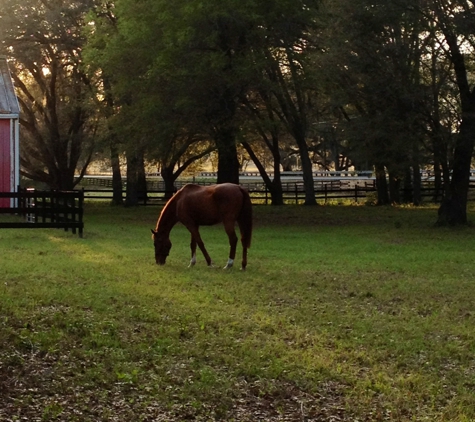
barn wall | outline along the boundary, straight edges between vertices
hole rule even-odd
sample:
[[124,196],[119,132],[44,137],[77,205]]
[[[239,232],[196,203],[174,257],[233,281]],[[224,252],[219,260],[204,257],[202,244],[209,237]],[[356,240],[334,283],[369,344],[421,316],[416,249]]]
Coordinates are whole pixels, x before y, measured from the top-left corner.
[[[10,119],[0,119],[0,191],[5,192],[11,192],[12,190],[13,167],[12,162],[12,146],[11,137],[12,131]],[[10,207],[10,198],[0,198],[0,207]]]

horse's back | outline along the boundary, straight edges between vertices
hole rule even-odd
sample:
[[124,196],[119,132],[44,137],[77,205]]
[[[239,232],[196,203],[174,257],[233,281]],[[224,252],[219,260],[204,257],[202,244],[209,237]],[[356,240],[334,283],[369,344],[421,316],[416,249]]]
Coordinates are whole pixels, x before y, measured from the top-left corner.
[[203,186],[191,183],[185,185],[179,192],[183,198],[190,198],[194,200],[211,201],[218,202],[226,200],[231,200],[242,199],[242,195],[240,186],[232,183],[226,183]]
[[201,225],[213,225],[230,218],[236,219],[241,209],[243,202],[243,195],[239,186],[231,183],[225,183],[207,186],[202,186],[194,184],[187,184],[176,194],[179,195],[178,210],[180,220],[193,219],[196,224]]

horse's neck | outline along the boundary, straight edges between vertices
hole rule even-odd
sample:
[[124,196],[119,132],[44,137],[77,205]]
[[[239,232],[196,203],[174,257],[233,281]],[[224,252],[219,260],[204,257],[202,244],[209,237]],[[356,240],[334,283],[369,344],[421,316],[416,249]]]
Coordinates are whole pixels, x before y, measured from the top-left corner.
[[160,233],[168,235],[172,228],[177,223],[176,208],[176,195],[170,199],[165,206],[163,210],[157,223],[156,231]]

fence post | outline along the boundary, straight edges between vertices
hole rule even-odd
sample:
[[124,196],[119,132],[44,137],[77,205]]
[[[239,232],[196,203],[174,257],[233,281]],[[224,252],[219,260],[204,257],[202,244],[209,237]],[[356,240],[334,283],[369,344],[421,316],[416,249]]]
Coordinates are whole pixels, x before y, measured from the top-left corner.
[[355,202],[358,203],[358,186],[359,185],[355,184]]
[[[71,221],[75,224],[76,216],[76,192],[72,191],[71,195],[70,199],[71,198],[70,204],[69,206],[68,201],[66,201],[67,205],[65,216],[66,218],[66,222]],[[69,215],[68,210],[70,206],[71,213],[71,219],[69,219]],[[76,230],[74,226],[71,233],[76,234]]]
[[19,196],[17,199],[17,205],[18,207],[23,209],[24,210],[21,214],[22,218],[27,218],[26,207],[26,198],[24,194],[23,193],[23,188],[20,187],[20,185],[17,186],[17,191],[19,195]]
[[78,222],[80,223],[79,228],[79,237],[82,238],[83,236],[83,219],[84,199],[84,188],[83,188],[79,191],[78,208]]
[[34,197],[28,197],[28,193],[30,192],[33,194],[36,192],[34,188],[24,188],[21,190],[22,194],[22,198],[23,206],[27,209],[32,209],[34,213],[25,212],[23,216],[28,223],[35,223],[38,218],[36,211],[37,206],[38,208],[37,199]]
[[38,207],[35,207],[35,211],[37,212],[36,217],[36,221],[34,222],[40,222],[44,223],[46,222],[45,213],[46,204],[45,203],[45,194],[40,193],[35,190],[35,201],[38,205]]
[[[49,211],[47,214],[45,211],[45,217],[47,216],[52,223],[57,223],[60,219],[60,218],[58,214],[59,212],[58,207],[59,209],[59,191],[55,190],[51,190],[50,192],[49,205],[47,202],[45,206],[49,206]],[[65,227],[64,230],[67,231],[67,227]],[[46,201],[46,196],[45,199]]]

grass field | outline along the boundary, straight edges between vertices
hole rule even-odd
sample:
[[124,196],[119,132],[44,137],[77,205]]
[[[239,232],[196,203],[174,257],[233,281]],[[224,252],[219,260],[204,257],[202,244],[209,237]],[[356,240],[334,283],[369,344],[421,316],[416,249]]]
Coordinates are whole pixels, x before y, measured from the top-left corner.
[[323,206],[255,207],[255,228],[247,272],[222,270],[228,254],[227,239],[221,226],[203,228],[202,235],[217,268],[207,268],[201,255],[195,268],[189,268],[189,235],[181,225],[172,230],[173,249],[165,267],[155,266],[150,235],[159,211],[156,207],[129,209],[87,204],[84,239],[59,230],[0,230],[0,421],[459,421],[475,421],[475,228],[435,228],[436,209]]

